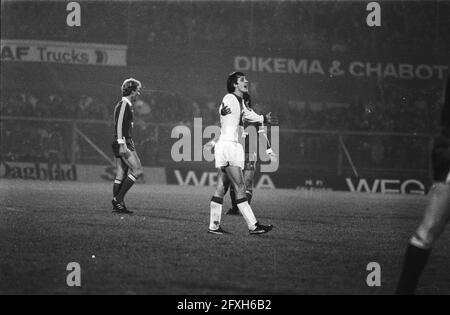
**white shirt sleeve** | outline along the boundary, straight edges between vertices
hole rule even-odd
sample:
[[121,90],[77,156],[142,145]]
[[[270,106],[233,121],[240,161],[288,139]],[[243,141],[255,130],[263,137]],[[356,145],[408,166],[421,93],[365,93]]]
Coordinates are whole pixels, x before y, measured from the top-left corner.
[[257,114],[252,110],[247,109],[244,105],[243,107],[243,118],[245,121],[263,123],[264,121],[264,117],[263,115],[259,115]]
[[228,94],[224,96],[222,103],[219,109],[219,113],[223,107],[229,107],[232,113],[238,111],[239,111],[239,105],[236,98],[231,94]]

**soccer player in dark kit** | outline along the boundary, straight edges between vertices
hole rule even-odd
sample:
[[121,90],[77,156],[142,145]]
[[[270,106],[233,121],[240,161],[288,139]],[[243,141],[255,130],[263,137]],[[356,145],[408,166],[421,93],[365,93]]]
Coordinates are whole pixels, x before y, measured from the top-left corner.
[[444,230],[450,218],[450,78],[447,77],[445,92],[444,104],[441,115],[441,134],[435,138],[432,154],[433,178],[434,183],[430,190],[428,203],[422,220],[415,233],[411,238],[405,254],[403,267],[399,282],[395,293],[399,295],[410,295],[414,294],[421,274],[426,265],[433,246]]
[[112,198],[113,211],[120,213],[125,213],[129,214],[133,212],[127,209],[124,202],[124,198],[126,194],[136,181],[142,174],[142,168],[140,160],[135,150],[134,142],[132,137],[133,119],[133,111],[132,107],[140,93],[142,85],[138,80],[131,78],[124,81],[121,88],[122,94],[122,98],[116,106],[114,112],[115,129],[114,130],[114,139],[112,145],[112,149],[115,156],[116,168],[116,175],[113,187],[113,200]]

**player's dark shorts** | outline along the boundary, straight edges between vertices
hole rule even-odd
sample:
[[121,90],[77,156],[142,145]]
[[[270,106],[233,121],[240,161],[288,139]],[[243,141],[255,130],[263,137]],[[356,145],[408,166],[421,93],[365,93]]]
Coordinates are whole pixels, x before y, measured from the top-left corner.
[[447,179],[450,169],[450,138],[440,135],[434,139],[434,143],[432,153],[432,157],[433,179],[434,181],[443,182]]
[[[114,140],[112,143],[112,150],[116,158],[121,158],[121,154],[120,156],[119,151],[120,146],[117,141],[118,140]],[[127,138],[125,141],[127,148],[131,151],[135,151],[135,147],[134,142],[132,138]]]

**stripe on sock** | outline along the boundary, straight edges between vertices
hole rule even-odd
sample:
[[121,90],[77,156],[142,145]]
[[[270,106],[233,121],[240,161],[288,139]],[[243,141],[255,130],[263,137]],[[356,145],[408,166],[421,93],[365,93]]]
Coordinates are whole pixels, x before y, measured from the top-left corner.
[[129,178],[134,182],[136,182],[136,178],[131,174],[129,174],[128,177]]
[[431,247],[424,242],[424,241],[419,235],[415,234],[411,237],[410,242],[410,244],[418,248],[423,249],[428,249]]
[[236,199],[236,204],[240,204],[241,203],[246,202],[249,200],[245,197],[237,200]]
[[213,196],[211,199],[211,201],[217,203],[221,205],[223,204],[223,198],[217,197],[218,196]]
[[113,182],[116,184],[120,184],[123,182],[121,180],[117,180],[117,179]]

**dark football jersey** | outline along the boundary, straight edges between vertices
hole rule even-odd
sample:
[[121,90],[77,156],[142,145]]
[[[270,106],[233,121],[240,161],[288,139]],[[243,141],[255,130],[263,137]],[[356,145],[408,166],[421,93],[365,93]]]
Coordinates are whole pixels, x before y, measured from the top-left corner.
[[[260,134],[258,132],[261,125],[260,123],[254,122],[245,122],[243,123],[244,131],[243,135],[245,138],[245,144],[244,148],[246,154],[258,154],[259,141],[256,139],[259,139]],[[249,133],[245,132],[246,128],[248,130],[253,127],[254,128],[253,130],[248,132],[255,132],[256,134],[256,138],[255,140],[254,135],[249,137]],[[256,141],[257,142],[250,144],[250,140]]]
[[115,123],[114,138],[117,139],[121,139],[123,138],[128,139],[132,138],[133,118],[133,112],[131,102],[124,98],[116,105],[114,112],[114,119]]

